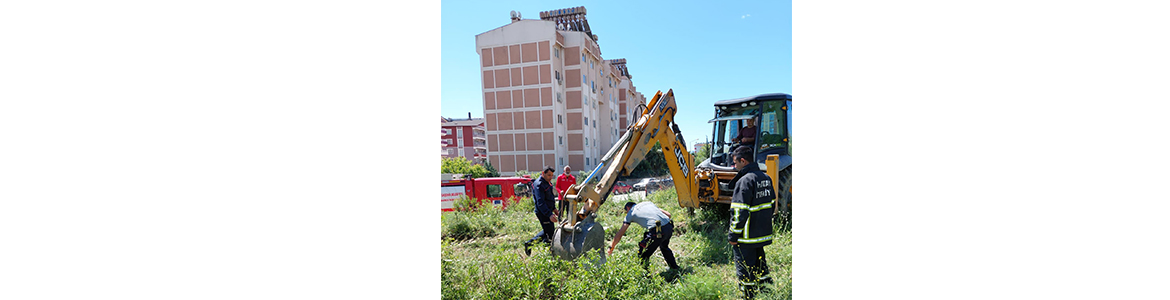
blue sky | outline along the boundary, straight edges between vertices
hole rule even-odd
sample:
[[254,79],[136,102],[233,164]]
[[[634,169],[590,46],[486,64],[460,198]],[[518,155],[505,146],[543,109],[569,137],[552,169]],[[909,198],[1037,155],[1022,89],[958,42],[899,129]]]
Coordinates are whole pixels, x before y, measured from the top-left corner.
[[673,89],[680,109],[675,118],[688,142],[687,148],[711,135],[711,128],[707,121],[713,117],[713,105],[715,101],[773,92],[792,93],[791,81],[791,1],[666,2],[652,3],[641,1],[617,2],[455,1],[442,1],[442,80],[441,116],[450,117],[483,116],[478,54],[475,48],[475,35],[509,24],[509,11],[516,10],[526,19],[539,19],[539,12],[561,8],[585,6],[591,31],[597,35],[604,59],[625,58],[635,86],[649,99],[659,90]]

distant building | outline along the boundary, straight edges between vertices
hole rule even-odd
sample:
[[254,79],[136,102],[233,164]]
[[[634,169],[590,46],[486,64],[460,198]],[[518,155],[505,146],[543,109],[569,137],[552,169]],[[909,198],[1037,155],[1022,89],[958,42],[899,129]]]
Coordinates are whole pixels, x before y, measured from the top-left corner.
[[482,164],[488,160],[487,137],[483,118],[470,118],[470,112],[468,118],[464,119],[455,119],[443,117],[441,124],[442,129],[441,142],[441,153],[442,157],[464,157],[473,162]]
[[506,176],[520,170],[538,172],[546,165],[558,170],[566,164],[576,170],[589,170],[597,166],[599,158],[614,145],[631,121],[635,107],[645,104],[645,97],[635,90],[624,60],[604,60],[596,36],[591,32],[583,6],[542,12],[539,19],[523,19],[514,14],[509,24],[476,35],[476,51],[480,54],[484,111],[490,163]]
[[697,151],[702,148],[702,147],[707,145],[707,143],[706,142],[702,142],[700,143],[696,143],[692,149],[693,151]]

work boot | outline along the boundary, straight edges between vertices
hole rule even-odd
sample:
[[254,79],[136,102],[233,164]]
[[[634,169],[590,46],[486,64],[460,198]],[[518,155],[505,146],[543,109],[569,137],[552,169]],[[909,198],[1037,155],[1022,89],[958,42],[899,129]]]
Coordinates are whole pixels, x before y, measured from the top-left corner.
[[527,257],[531,255],[531,251],[530,249],[531,245],[531,241],[529,241],[524,243],[524,251]]

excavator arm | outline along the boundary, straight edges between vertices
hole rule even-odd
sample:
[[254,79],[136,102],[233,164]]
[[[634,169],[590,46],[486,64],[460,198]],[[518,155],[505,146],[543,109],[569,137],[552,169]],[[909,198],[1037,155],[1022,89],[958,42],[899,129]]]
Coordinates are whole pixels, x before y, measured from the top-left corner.
[[605,202],[619,176],[628,176],[646,157],[650,151],[656,143],[660,144],[671,176],[674,180],[680,206],[687,207],[697,207],[695,196],[698,192],[698,186],[695,178],[694,158],[685,148],[686,143],[674,119],[677,109],[672,89],[664,94],[659,90],[638,117],[621,138],[603,157],[585,180],[569,188],[565,197],[569,202],[572,213],[564,223],[564,227],[571,227],[581,220],[596,212],[597,208]]

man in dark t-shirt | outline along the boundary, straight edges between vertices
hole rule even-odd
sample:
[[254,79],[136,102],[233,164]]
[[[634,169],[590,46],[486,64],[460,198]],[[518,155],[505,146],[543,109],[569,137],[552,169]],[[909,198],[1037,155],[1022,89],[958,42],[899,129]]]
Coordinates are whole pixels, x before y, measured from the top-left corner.
[[753,117],[747,121],[747,126],[740,129],[737,136],[732,140],[743,145],[748,146],[753,148],[756,138],[756,133],[757,129],[756,124],[756,117]]

